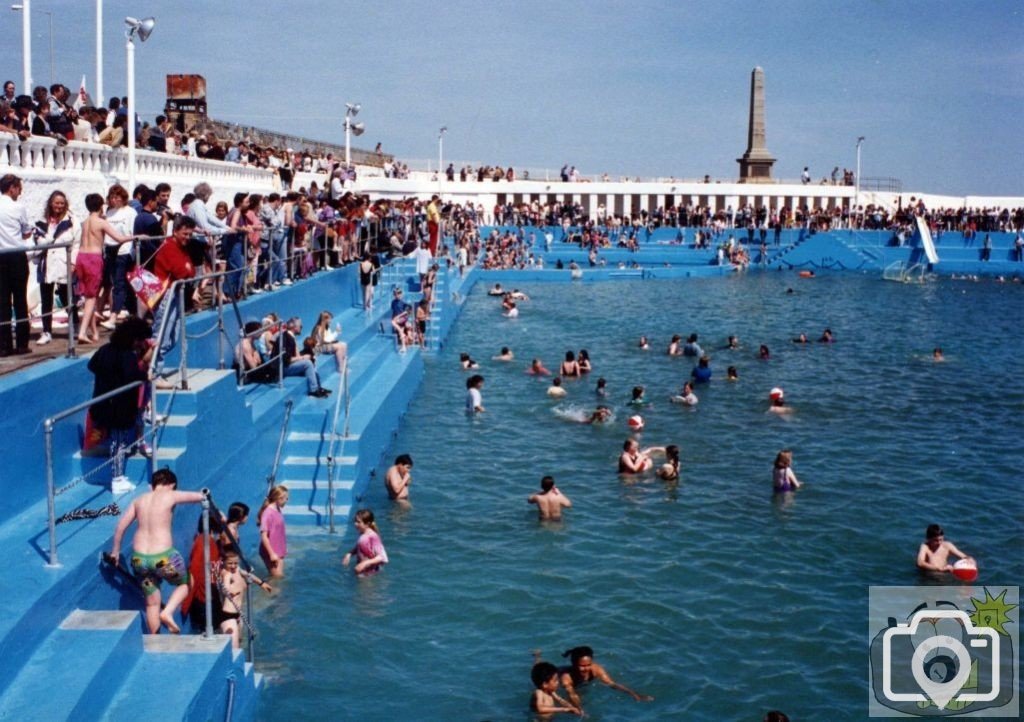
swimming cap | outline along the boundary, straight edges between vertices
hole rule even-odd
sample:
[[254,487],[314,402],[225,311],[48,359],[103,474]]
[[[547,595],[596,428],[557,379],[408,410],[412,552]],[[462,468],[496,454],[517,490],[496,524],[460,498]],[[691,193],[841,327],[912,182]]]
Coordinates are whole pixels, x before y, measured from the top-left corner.
[[779,400],[783,399],[784,395],[783,390],[779,387],[775,387],[771,389],[769,396],[773,400]]
[[628,420],[628,425],[632,428],[638,430],[644,428],[644,422],[643,418],[639,415],[633,415]]

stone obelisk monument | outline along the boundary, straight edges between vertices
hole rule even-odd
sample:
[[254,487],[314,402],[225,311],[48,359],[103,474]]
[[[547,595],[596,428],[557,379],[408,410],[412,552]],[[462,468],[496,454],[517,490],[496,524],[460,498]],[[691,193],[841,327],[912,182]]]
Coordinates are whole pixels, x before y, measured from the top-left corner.
[[736,161],[740,164],[739,183],[772,183],[771,168],[776,159],[771,155],[765,146],[764,87],[764,70],[755,66],[751,75],[750,103],[747,151]]

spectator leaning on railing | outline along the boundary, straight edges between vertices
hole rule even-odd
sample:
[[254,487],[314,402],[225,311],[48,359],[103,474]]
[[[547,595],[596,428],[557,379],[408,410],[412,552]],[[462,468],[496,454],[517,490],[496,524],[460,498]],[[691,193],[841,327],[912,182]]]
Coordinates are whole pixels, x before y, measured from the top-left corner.
[[164,291],[155,312],[153,329],[159,334],[163,329],[163,335],[157,338],[158,347],[153,367],[155,376],[161,374],[166,356],[174,346],[177,339],[179,307],[171,286],[176,281],[194,277],[195,271],[188,253],[187,248],[193,233],[196,229],[196,223],[191,217],[183,216],[176,220],[172,236],[163,243],[156,255],[154,273],[162,282]]

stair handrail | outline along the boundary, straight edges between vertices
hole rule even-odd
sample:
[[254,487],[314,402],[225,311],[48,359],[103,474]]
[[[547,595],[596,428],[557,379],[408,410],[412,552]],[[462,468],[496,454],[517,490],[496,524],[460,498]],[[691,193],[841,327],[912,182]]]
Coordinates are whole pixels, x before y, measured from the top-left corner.
[[285,410],[278,442],[272,467],[267,479],[267,493],[268,495],[275,484],[277,472],[280,462],[292,410],[293,406],[293,399],[287,399],[284,404]]
[[345,408],[342,443],[341,449],[343,452],[345,439],[349,434],[350,397],[349,386],[349,367],[346,359],[342,372],[342,388],[336,398],[333,413],[331,429],[328,445],[327,458],[327,479],[328,485],[327,506],[329,526],[329,533],[336,533],[334,521],[335,501],[334,474],[336,465],[334,453],[334,449],[337,436],[338,419],[343,399]]
[[[222,535],[226,536],[234,551],[239,557],[240,564],[247,574],[251,574],[254,568],[252,564],[244,554],[238,539],[227,525],[227,516],[218,508],[207,489],[206,501],[210,509],[221,522]],[[247,621],[242,620],[246,627],[246,658],[249,663],[254,663],[254,641],[255,637],[254,624],[254,614],[251,595],[251,584],[247,582],[245,600]],[[209,549],[209,537],[208,532],[205,539],[207,550]],[[208,608],[207,613],[207,624],[211,623]],[[207,578],[207,594],[209,599],[209,583]],[[210,563],[206,561],[207,577]],[[208,524],[208,520],[204,520],[204,524]]]
[[74,405],[43,419],[46,466],[48,523],[49,550],[47,567],[57,568],[61,566],[57,552],[55,500],[58,493],[55,486],[54,475],[53,431],[57,423],[72,415],[89,408],[93,405],[141,386],[146,382],[137,380]]

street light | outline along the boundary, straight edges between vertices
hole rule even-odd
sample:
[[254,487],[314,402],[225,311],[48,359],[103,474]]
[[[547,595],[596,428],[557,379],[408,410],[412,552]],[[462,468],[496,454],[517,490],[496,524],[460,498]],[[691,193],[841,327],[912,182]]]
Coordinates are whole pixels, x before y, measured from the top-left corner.
[[23,94],[31,95],[33,84],[31,65],[31,10],[30,6],[31,0],[23,0],[23,3],[11,6],[12,11],[22,11],[23,51],[23,84],[24,82]]
[[96,100],[95,104],[99,107],[103,107],[105,102],[103,91],[103,0],[96,0]]
[[861,177],[861,146],[866,137],[862,136],[858,136],[856,144],[856,158],[855,193],[854,212],[856,213],[857,209],[859,206],[859,193]]
[[151,34],[155,25],[155,20],[152,16],[141,20],[131,17],[125,17],[126,27],[127,90],[128,96],[127,120],[128,138],[128,185],[130,193],[134,192],[136,169],[135,153],[136,149],[135,105],[134,38],[136,34],[141,42],[145,42]]
[[446,126],[442,126],[439,131],[439,164],[438,168],[439,176],[438,174],[439,182],[444,172],[443,159],[443,139],[448,129]]
[[352,123],[352,119],[361,111],[361,105],[357,103],[346,103],[346,110],[344,122],[345,138],[345,163],[347,168],[351,167],[350,139],[351,135],[361,136],[365,131],[365,127],[363,123]]
[[[54,62],[53,41],[54,37],[53,32],[53,12],[45,10],[38,10],[34,12],[38,12],[48,16],[49,30],[49,68],[50,86],[54,85]],[[11,4],[12,11],[20,11],[24,12],[26,16],[31,12],[25,9],[27,3]],[[30,94],[30,90],[26,90],[26,94]]]

